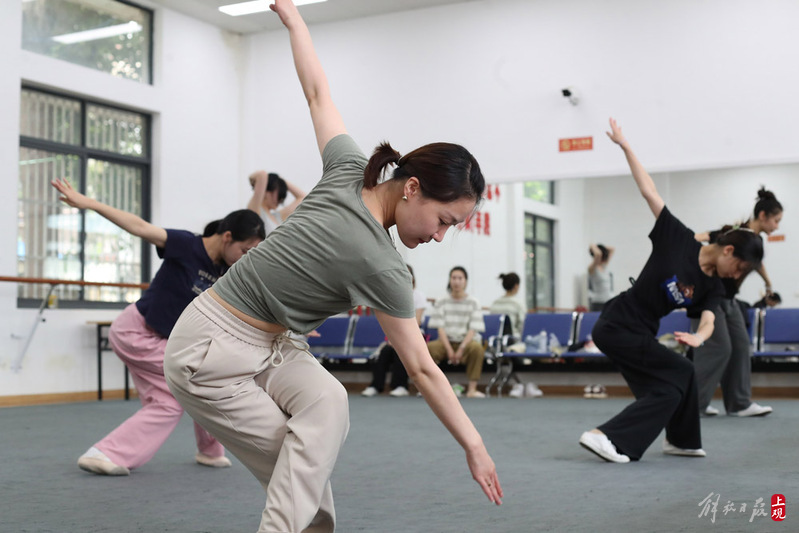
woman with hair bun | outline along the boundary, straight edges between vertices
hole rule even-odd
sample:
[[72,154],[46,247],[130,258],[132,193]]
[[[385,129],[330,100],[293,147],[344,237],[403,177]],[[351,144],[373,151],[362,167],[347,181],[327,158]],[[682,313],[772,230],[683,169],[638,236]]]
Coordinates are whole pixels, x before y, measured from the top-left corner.
[[608,264],[615,250],[614,248],[606,245],[592,243],[589,247],[589,253],[592,257],[592,261],[588,268],[589,311],[601,311],[603,306],[611,297],[613,286],[613,282],[612,273],[608,271]]
[[[347,390],[308,351],[308,345],[290,337],[287,332],[308,333],[331,316],[362,305],[371,307],[413,381],[433,411],[463,449],[472,476],[491,502],[501,504],[502,491],[493,461],[445,377],[430,356],[415,317],[411,276],[388,231],[393,226],[407,248],[442,239],[450,227],[466,220],[480,200],[486,184],[476,159],[462,146],[446,143],[428,144],[402,156],[385,142],[368,159],[350,136],[331,97],[327,79],[317,56],[307,27],[292,0],[278,0],[270,6],[288,30],[294,63],[309,109],[322,161],[322,177],[295,212],[260,245],[248,253],[215,286],[196,298],[179,319],[167,346],[165,373],[171,389],[186,410],[250,470],[266,492],[266,501],[259,532],[333,532],[336,520],[330,478],[349,426]],[[392,164],[395,168],[386,181],[379,179]]]
[[704,246],[694,239],[694,233],[680,222],[665,205],[652,179],[635,155],[615,120],[611,119],[609,138],[622,148],[638,188],[656,219],[649,237],[652,242],[652,254],[632,287],[606,303],[592,333],[594,342],[620,370],[636,399],[621,412],[603,424],[582,434],[578,443],[608,462],[623,463],[639,460],[650,445],[665,428],[664,454],[704,458],[701,440],[697,387],[693,362],[660,344],[655,338],[661,318],[677,308],[687,308],[689,316],[700,316],[695,332],[673,332],[678,342],[697,348],[710,337],[714,328],[715,310],[724,292],[719,278],[739,278],[758,266],[762,258],[762,239],[752,231],[736,229],[721,235],[715,243]]
[[[294,184],[285,180],[276,173],[268,173],[260,169],[249,176],[249,180],[253,193],[249,202],[247,208],[259,214],[264,222],[267,236],[275,229],[290,215],[295,211],[297,207],[305,197],[306,193]],[[286,199],[287,193],[291,193],[293,200],[288,206],[280,207]]]
[[[703,346],[694,349],[694,363],[696,370],[699,393],[699,413],[705,416],[715,416],[720,412],[710,404],[717,386],[721,386],[725,410],[728,415],[742,417],[765,416],[773,411],[772,407],[760,405],[752,401],[751,376],[751,343],[742,311],[735,298],[746,275],[738,279],[723,279],[725,294],[716,311],[716,327],[711,337],[707,339]],[[758,192],[752,218],[737,226],[725,226],[721,229],[696,235],[697,241],[714,243],[731,228],[736,227],[747,229],[757,235],[764,233],[768,235],[777,230],[782,219],[783,209],[773,192],[762,187]],[[762,263],[756,270],[765,283],[766,296],[772,294],[772,283]]]
[[521,339],[522,330],[526,314],[526,308],[519,301],[517,297],[520,287],[520,277],[514,272],[504,274],[500,274],[499,277],[506,294],[496,300],[491,304],[490,313],[503,314],[510,318],[512,334],[517,340]]

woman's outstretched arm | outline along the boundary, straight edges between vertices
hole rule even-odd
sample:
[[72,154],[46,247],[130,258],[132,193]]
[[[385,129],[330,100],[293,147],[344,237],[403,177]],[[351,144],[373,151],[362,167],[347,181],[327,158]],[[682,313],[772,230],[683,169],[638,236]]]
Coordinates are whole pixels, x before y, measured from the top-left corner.
[[396,350],[409,375],[434,413],[465,451],[467,462],[473,477],[491,502],[500,505],[503,494],[494,463],[487,451],[480,435],[466,414],[445,376],[432,359],[417,324],[413,318],[398,318],[376,311],[377,318],[389,340]]
[[657,218],[660,214],[665,204],[659,194],[651,177],[637,158],[631,148],[629,143],[623,135],[621,129],[617,124],[614,118],[610,119],[611,132],[607,132],[608,137],[622,148],[637,185],[642,195],[645,199],[654,215]]
[[56,188],[62,195],[60,199],[72,207],[92,210],[110,221],[122,229],[151,243],[158,247],[164,247],[167,240],[167,234],[166,230],[150,223],[135,215],[112,207],[90,198],[74,190],[70,184],[65,180],[56,179],[51,182],[52,186]]
[[320,153],[322,153],[329,140],[338,135],[347,132],[342,118],[334,104],[331,96],[327,78],[314,49],[310,33],[298,10],[291,0],[277,0],[269,7],[277,13],[289,32],[292,52],[296,71],[309,107]]

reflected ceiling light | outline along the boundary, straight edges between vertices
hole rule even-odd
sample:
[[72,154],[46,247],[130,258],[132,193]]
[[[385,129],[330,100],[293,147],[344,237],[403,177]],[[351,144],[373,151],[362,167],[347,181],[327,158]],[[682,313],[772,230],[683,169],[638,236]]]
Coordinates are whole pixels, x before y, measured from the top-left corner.
[[111,26],[72,33],[52,37],[53,40],[63,44],[71,44],[89,41],[131,33],[140,32],[143,28],[139,23],[132,21],[127,23]]
[[[232,16],[241,16],[270,10],[269,5],[274,2],[271,0],[255,0],[221,6],[217,9],[226,14]],[[294,4],[298,6],[323,2],[328,0],[295,0]]]

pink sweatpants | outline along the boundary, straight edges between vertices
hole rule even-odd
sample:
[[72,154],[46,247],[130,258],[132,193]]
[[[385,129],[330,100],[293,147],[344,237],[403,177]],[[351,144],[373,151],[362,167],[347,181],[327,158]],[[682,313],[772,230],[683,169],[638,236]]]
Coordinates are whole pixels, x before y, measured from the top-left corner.
[[[135,304],[130,304],[112,324],[109,333],[110,346],[128,368],[143,407],[94,446],[116,464],[130,468],[137,468],[150,460],[167,439],[179,422],[183,414],[183,409],[171,393],[166,382],[163,369],[164,353],[167,340],[147,326]],[[194,427],[198,451],[208,456],[215,457],[224,455],[224,447],[195,422]]]

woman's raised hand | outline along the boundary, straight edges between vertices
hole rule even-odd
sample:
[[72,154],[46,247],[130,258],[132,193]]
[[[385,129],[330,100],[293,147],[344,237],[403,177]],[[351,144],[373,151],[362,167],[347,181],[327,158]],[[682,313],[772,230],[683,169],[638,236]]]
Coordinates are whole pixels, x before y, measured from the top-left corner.
[[611,141],[621,146],[622,146],[626,143],[626,139],[622,133],[621,127],[617,124],[616,120],[610,117],[609,121],[611,129],[611,132],[606,132]]
[[51,181],[51,185],[58,190],[61,195],[60,200],[72,207],[83,209],[87,208],[88,202],[88,198],[74,189],[69,182],[63,179],[56,179]]

